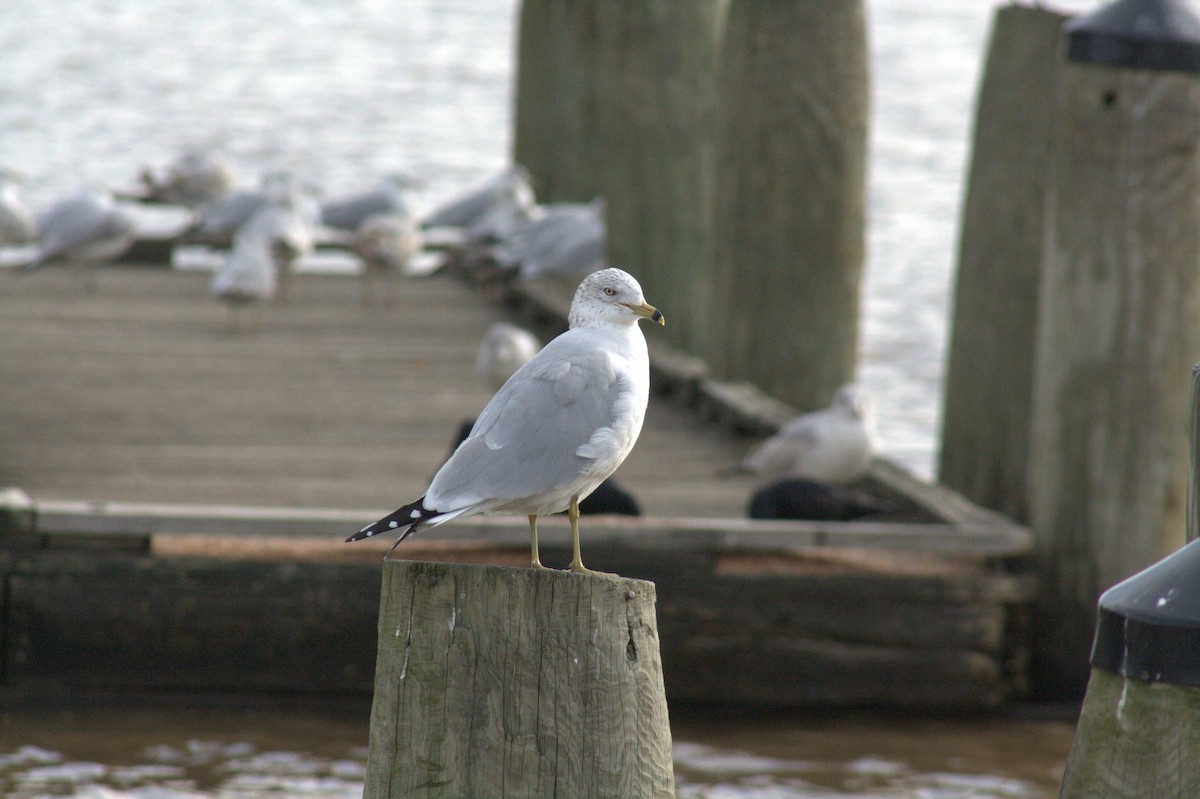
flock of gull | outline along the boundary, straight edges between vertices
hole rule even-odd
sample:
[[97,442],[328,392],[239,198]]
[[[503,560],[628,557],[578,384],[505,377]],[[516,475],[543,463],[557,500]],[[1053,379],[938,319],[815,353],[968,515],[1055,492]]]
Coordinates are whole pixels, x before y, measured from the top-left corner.
[[[218,153],[191,150],[163,168],[142,170],[137,190],[120,194],[91,188],[78,191],[35,215],[21,202],[19,175],[0,169],[0,246],[23,246],[28,254],[19,264],[26,271],[59,261],[85,265],[89,287],[94,287],[96,266],[124,256],[140,235],[135,204],[163,204],[185,209],[187,221],[174,237],[180,243],[199,243],[224,252],[210,282],[213,295],[229,305],[235,331],[240,308],[272,299],[287,302],[296,263],[321,243],[344,247],[361,259],[364,303],[383,276],[417,274],[412,265],[433,237],[485,252],[497,268],[523,279],[556,274],[589,276],[604,268],[604,201],[537,205],[525,170],[514,165],[418,218],[407,201],[414,180],[404,175],[389,176],[366,191],[322,201],[285,171],[264,174],[255,189],[237,188],[235,171]],[[838,389],[829,408],[799,416],[723,471],[753,475],[760,487],[747,508],[750,517],[847,520],[895,510],[853,486],[869,469],[877,448],[869,400],[856,384]],[[520,370],[543,350],[532,333],[502,322],[489,330],[480,346],[475,372],[499,397]],[[573,513],[640,513],[635,499],[608,478]],[[418,503],[401,511],[421,510],[425,524],[434,523],[435,511]],[[472,423],[464,424],[459,441],[471,436]]]
[[0,245],[29,245],[31,253],[19,265],[28,270],[59,261],[85,265],[89,287],[94,287],[96,266],[124,256],[140,236],[135,205],[151,204],[175,206],[186,211],[187,222],[174,236],[177,243],[206,245],[224,251],[223,263],[213,272],[212,294],[231,305],[235,330],[238,308],[275,298],[287,301],[297,261],[322,244],[347,248],[361,260],[365,302],[379,277],[409,272],[435,230],[434,237],[485,252],[499,269],[527,279],[556,273],[583,276],[603,267],[605,229],[602,202],[537,205],[525,170],[513,166],[419,217],[411,209],[408,194],[415,182],[406,175],[391,175],[363,191],[326,200],[285,171],[263,173],[256,188],[238,188],[235,170],[218,152],[189,150],[164,167],[141,170],[138,189],[117,195],[107,189],[84,188],[35,215],[21,202],[19,176],[10,171],[0,171]]

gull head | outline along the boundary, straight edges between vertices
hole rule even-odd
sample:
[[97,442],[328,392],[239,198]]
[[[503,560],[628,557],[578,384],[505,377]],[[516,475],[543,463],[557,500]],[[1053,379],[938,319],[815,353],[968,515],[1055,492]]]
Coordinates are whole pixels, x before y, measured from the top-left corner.
[[571,327],[617,324],[632,325],[644,318],[665,325],[665,320],[661,312],[646,302],[641,287],[633,277],[620,269],[608,268],[591,274],[584,278],[576,292],[570,311],[569,320]]
[[833,396],[832,407],[846,416],[861,419],[866,418],[870,413],[870,400],[858,384],[850,383],[839,387]]

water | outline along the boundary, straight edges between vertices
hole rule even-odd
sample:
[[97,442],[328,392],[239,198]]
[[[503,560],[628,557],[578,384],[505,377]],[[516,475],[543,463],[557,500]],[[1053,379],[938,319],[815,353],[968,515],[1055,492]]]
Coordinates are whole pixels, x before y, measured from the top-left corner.
[[[217,146],[233,160],[248,184],[267,169],[288,168],[331,196],[366,188],[387,172],[406,170],[425,181],[414,202],[424,209],[495,172],[508,161],[515,0],[356,0],[340,3],[276,0],[247,4],[229,0],[105,0],[7,0],[0,35],[0,161],[27,174],[26,196],[37,209],[84,183],[129,188],[142,165],[163,165],[188,146]],[[947,316],[961,189],[976,82],[992,12],[988,3],[932,3],[919,0],[875,0],[868,4],[874,75],[868,245],[860,377],[876,400],[884,451],[922,476],[932,477],[940,418]],[[1089,0],[1065,0],[1065,8],[1091,8]]]
[[[366,773],[367,707],[360,701],[341,706],[239,709],[228,701],[224,707],[132,707],[63,711],[21,711],[0,714],[0,795],[13,799],[58,796],[98,799],[273,799],[302,796],[320,799],[359,799]],[[1066,722],[980,720],[950,721],[843,715],[833,719],[732,717],[692,712],[675,721],[675,764],[679,799],[829,799],[836,797],[947,799],[1049,799],[1056,795],[1073,728]]]
[[[507,162],[515,0],[352,0],[334,4],[311,0],[210,0],[6,0],[0,30],[0,161],[26,174],[25,197],[38,209],[85,183],[130,188],[142,166],[165,164],[188,146],[215,146],[228,155],[249,185],[266,169],[287,168],[332,196],[365,188],[385,173],[404,170],[424,180],[414,202],[422,210],[492,174]],[[931,477],[936,453],[949,295],[973,98],[993,7],[988,4],[874,0],[868,3],[874,74],[868,244],[860,378],[876,399],[883,450],[919,474]],[[365,759],[366,717],[334,713],[155,708],[47,713],[0,712],[0,795],[170,799],[178,797],[359,796]],[[753,721],[683,720],[676,729],[680,797],[1040,797],[1054,797],[1071,734],[1070,724],[999,721],[926,722],[840,718],[828,721],[773,719],[769,726]],[[1093,2],[1073,0],[1066,8],[1091,9]]]

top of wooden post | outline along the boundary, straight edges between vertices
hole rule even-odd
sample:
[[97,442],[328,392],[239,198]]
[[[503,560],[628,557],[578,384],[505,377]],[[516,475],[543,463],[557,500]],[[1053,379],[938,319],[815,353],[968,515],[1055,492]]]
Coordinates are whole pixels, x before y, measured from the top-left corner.
[[1066,23],[1063,28],[1068,40],[1067,58],[1074,62],[1143,69],[1200,73],[1200,22],[1183,0],[1117,0]]

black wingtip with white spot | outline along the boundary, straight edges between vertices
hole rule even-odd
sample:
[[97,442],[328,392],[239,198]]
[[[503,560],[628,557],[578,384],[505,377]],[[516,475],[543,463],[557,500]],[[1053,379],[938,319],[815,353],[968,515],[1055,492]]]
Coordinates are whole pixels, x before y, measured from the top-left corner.
[[371,537],[380,533],[394,533],[401,529],[407,527],[400,534],[397,543],[415,532],[422,523],[439,515],[438,512],[426,509],[423,505],[424,496],[420,500],[402,507],[385,517],[365,527],[347,538],[345,542],[352,542]]

